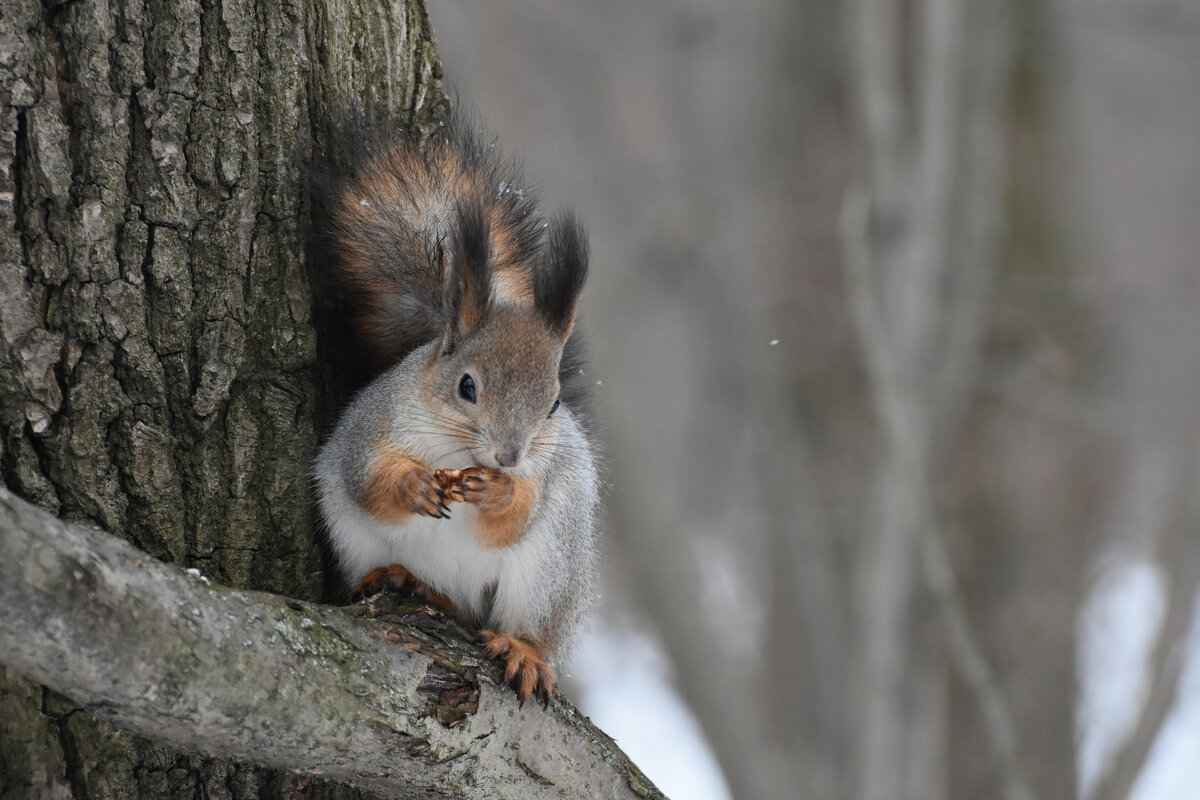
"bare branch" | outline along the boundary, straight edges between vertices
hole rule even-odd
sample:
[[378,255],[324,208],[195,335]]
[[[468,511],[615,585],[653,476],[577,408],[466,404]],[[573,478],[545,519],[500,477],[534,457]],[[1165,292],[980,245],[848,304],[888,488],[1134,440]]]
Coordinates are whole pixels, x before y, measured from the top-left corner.
[[[385,796],[530,798],[572,796],[663,797],[608,737],[558,697],[547,712],[533,703],[520,710],[513,693],[499,685],[500,673],[448,618],[416,604],[384,603],[341,609],[221,586],[153,559],[108,533],[64,523],[0,488],[0,662],[63,693],[115,724],[191,753],[235,759],[350,783]],[[402,618],[383,618],[380,609],[389,604]]]
[[[999,98],[995,68],[990,73],[986,105],[978,110],[964,107],[966,6],[955,0],[930,0],[917,4],[920,36],[911,121],[905,126],[900,109],[884,115],[901,94],[888,83],[901,64],[893,51],[905,34],[892,5],[856,4],[858,90],[863,104],[868,166],[862,185],[847,192],[841,230],[848,299],[872,386],[871,398],[889,459],[882,478],[900,527],[890,532],[881,527],[872,540],[904,533],[919,555],[925,583],[934,598],[952,660],[975,697],[1010,800],[1026,800],[1032,793],[1018,766],[1016,729],[1008,702],[973,630],[955,577],[929,487],[932,462],[960,412],[963,396],[944,387],[973,379],[984,315],[984,300],[992,256],[990,249],[999,194],[995,178]],[[962,213],[953,207],[955,183],[963,179],[961,150],[970,145],[992,156],[979,176],[985,200],[974,203],[966,252],[955,252],[955,225]],[[876,563],[894,574],[905,568],[893,550],[875,547]],[[879,796],[893,769],[882,767],[866,797]],[[872,53],[870,46],[887,42],[890,65]],[[878,607],[898,599],[875,591]],[[890,237],[873,235],[882,221],[888,225]],[[872,630],[867,647],[880,647]],[[890,677],[875,674],[873,683]],[[908,134],[904,146],[894,144]]]
[[923,449],[914,439],[914,429],[897,386],[899,379],[879,313],[870,304],[869,246],[865,226],[865,210],[860,196],[849,194],[844,214],[842,235],[849,294],[855,321],[870,368],[873,387],[872,397],[889,452],[896,463],[893,473],[904,492],[909,520],[918,533],[920,554],[927,586],[935,598],[950,652],[960,673],[976,697],[992,747],[1006,774],[1006,792],[1010,800],[1025,800],[1033,796],[1017,764],[1016,733],[1008,703],[972,629],[932,504]]

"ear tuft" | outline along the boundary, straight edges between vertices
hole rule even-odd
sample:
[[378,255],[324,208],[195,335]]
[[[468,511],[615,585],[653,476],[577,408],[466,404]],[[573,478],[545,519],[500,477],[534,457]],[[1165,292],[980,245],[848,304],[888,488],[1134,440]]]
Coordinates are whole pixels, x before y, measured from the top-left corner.
[[567,212],[556,216],[549,222],[549,233],[542,259],[534,273],[533,287],[535,307],[540,315],[547,321],[553,330],[565,339],[570,335],[574,324],[578,298],[586,281],[588,269],[588,249],[586,235],[575,216]]
[[491,252],[490,221],[479,198],[470,198],[459,203],[457,207],[450,262],[446,277],[446,327],[441,350],[443,355],[453,350],[458,337],[468,334],[480,326],[485,319],[491,302],[491,277],[490,264]]

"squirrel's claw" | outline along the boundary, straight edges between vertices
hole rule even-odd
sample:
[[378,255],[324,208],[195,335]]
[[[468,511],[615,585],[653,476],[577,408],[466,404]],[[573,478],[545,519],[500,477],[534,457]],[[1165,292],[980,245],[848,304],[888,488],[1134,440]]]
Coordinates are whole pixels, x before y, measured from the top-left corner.
[[508,474],[496,469],[484,467],[472,467],[461,470],[440,470],[434,475],[453,501],[488,506],[504,505],[513,493],[513,479]]
[[450,519],[449,510],[443,503],[439,502],[422,510],[422,514],[434,519]]
[[478,640],[483,644],[485,652],[490,658],[505,660],[504,681],[515,690],[521,707],[529,696],[541,701],[544,709],[548,707],[555,678],[554,671],[545,663],[538,647],[534,644],[506,633],[495,633],[489,630],[480,630]]
[[452,615],[457,615],[454,604],[446,596],[435,590],[401,564],[396,563],[386,567],[380,567],[370,570],[353,590],[352,601],[356,602],[366,597],[371,597],[386,591],[404,592],[416,597],[421,597],[443,608]]
[[415,577],[401,564],[393,564],[387,567],[380,567],[372,569],[361,579],[352,592],[352,601],[356,602],[364,598],[377,595],[386,590],[398,591],[402,590],[409,584],[416,581]]
[[424,470],[412,470],[400,480],[399,489],[402,503],[412,513],[436,519],[449,519],[449,508],[446,502],[446,496],[435,475]]

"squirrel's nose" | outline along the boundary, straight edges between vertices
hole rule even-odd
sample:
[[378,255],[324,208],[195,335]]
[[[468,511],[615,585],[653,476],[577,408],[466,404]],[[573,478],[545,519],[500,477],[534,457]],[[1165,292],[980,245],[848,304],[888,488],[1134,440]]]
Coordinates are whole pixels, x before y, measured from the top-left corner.
[[510,468],[516,466],[519,462],[521,458],[521,453],[519,448],[512,448],[504,450],[497,450],[495,456],[497,461],[501,467]]

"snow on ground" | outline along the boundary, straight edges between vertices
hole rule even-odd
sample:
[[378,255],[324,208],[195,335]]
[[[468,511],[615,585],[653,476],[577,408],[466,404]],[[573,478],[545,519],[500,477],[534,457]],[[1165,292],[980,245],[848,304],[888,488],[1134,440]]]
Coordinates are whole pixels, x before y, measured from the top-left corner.
[[[1086,796],[1106,762],[1134,726],[1148,691],[1148,661],[1162,622],[1165,599],[1162,572],[1145,561],[1130,561],[1107,566],[1101,573],[1081,617],[1079,674],[1081,687],[1079,710],[1079,778],[1082,795]],[[1200,626],[1200,609],[1196,610],[1189,638],[1176,657],[1186,658],[1176,705],[1164,724],[1131,795],[1131,800],[1193,800],[1200,784]]]
[[1131,800],[1190,800],[1196,797],[1200,783],[1200,623],[1200,600],[1193,611],[1193,623],[1184,652],[1179,656],[1187,659],[1180,682],[1177,704],[1168,717],[1149,756],[1144,770],[1133,790]]
[[571,661],[570,673],[584,689],[578,707],[615,740],[624,751],[668,797],[692,800],[731,800],[724,778],[693,714],[671,684],[669,660],[655,640],[642,633],[625,631],[617,632],[597,621],[592,632],[579,647]]
[[[729,790],[695,717],[672,685],[670,662],[655,639],[646,634],[598,624],[577,650],[569,671],[583,689],[577,705],[608,733],[668,797],[695,800],[731,800]],[[1084,794],[1097,778],[1102,766],[1134,724],[1147,690],[1147,661],[1162,619],[1164,598],[1161,572],[1143,561],[1110,566],[1099,579],[1080,619],[1079,781]],[[1131,800],[1194,800],[1200,781],[1200,601],[1198,597],[1192,631],[1179,656],[1187,658],[1176,705],[1166,721],[1131,796]]]

